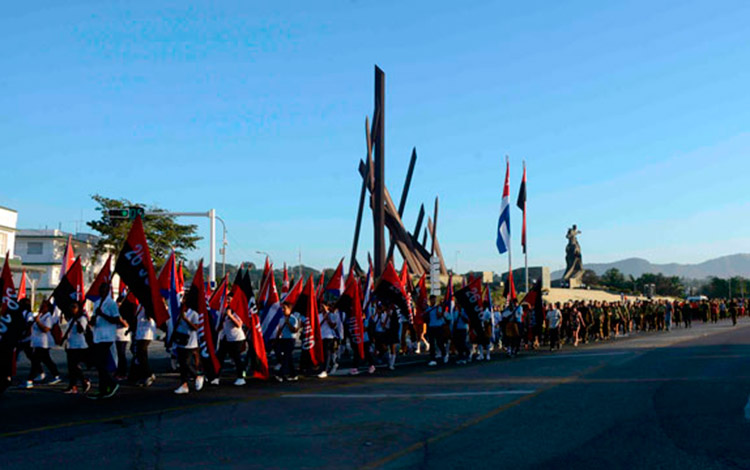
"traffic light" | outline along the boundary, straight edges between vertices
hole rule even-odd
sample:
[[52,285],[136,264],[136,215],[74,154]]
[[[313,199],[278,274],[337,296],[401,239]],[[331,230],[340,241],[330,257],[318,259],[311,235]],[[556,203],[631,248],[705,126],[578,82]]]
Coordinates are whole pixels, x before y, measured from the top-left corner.
[[127,208],[117,209],[112,209],[108,210],[108,218],[111,224],[121,220],[134,220],[138,216],[144,217],[145,212],[144,208],[137,206],[131,206]]

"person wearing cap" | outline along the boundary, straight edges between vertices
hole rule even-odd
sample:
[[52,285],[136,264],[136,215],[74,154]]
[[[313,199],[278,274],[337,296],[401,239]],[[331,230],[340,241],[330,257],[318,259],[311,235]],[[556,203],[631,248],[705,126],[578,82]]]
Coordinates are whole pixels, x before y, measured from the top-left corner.
[[275,376],[280,383],[285,380],[290,381],[296,381],[298,378],[295,371],[293,352],[296,340],[299,334],[300,324],[300,320],[292,311],[292,306],[286,302],[282,304],[283,318],[278,328],[276,337],[278,346],[279,356],[281,367],[279,375]]
[[338,310],[333,308],[327,303],[323,301],[321,311],[319,314],[319,320],[323,344],[324,358],[324,368],[318,375],[319,378],[325,378],[336,371],[338,367],[337,356],[342,326],[341,316]]
[[430,343],[430,359],[428,366],[437,366],[436,355],[438,348],[444,363],[449,362],[449,356],[446,350],[446,340],[443,333],[446,320],[443,310],[436,304],[437,298],[434,294],[429,296],[429,306],[425,313],[427,318],[428,330],[428,339]]

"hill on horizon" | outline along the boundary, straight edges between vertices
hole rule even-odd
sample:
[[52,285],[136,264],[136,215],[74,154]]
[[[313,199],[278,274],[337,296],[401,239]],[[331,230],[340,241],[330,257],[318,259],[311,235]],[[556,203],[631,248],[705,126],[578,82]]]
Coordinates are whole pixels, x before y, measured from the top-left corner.
[[[630,258],[608,263],[584,263],[584,269],[590,269],[600,275],[612,268],[616,268],[626,276],[631,275],[637,278],[645,273],[655,274],[660,273],[666,276],[677,276],[682,278],[702,280],[711,277],[727,278],[737,276],[750,278],[750,253],[740,253],[716,258],[696,264],[681,264],[677,263],[655,264],[641,258]],[[563,273],[563,269],[551,273],[551,279],[559,279]]]

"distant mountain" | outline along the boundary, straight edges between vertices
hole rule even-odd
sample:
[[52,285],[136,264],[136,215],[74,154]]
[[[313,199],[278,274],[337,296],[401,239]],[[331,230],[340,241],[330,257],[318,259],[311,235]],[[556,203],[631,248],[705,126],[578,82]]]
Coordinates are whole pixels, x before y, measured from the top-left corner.
[[[743,253],[720,257],[697,264],[679,264],[675,263],[663,264],[654,264],[645,259],[637,258],[630,258],[610,263],[584,263],[584,268],[594,270],[599,276],[611,268],[616,268],[624,274],[638,277],[645,273],[661,273],[666,276],[677,276],[692,279],[703,279],[713,276],[723,278],[738,276],[750,278],[750,254]],[[552,279],[558,279],[563,275],[563,270],[551,273]]]

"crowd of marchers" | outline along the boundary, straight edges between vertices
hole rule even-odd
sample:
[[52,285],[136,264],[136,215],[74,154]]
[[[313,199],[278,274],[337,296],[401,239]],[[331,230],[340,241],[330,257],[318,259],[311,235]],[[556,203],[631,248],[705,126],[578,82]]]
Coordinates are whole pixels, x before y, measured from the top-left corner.
[[[418,296],[406,306],[380,299],[374,293],[355,315],[337,299],[313,296],[314,310],[299,308],[300,299],[279,300],[279,320],[270,339],[252,334],[253,324],[247,325],[229,293],[220,312],[215,312],[213,346],[215,354],[207,355],[201,333],[203,326],[201,309],[191,307],[185,296],[169,335],[160,330],[142,306],[137,304],[131,315],[123,315],[123,309],[127,307],[127,294],[112,298],[110,284],[99,285],[99,298],[89,311],[75,303],[69,315],[61,316],[49,300],[44,300],[35,312],[27,298],[19,301],[26,322],[25,331],[16,348],[16,358],[25,355],[31,363],[28,375],[17,387],[26,389],[60,384],[64,378],[50,355],[51,348],[64,347],[67,361],[65,394],[86,394],[91,398],[99,399],[113,396],[121,385],[148,387],[158,378],[150,366],[149,352],[161,340],[172,358],[170,366],[180,372],[177,395],[219,384],[228,377],[234,386],[244,386],[248,376],[294,382],[301,376],[325,379],[345,364],[350,375],[395,369],[399,355],[425,359],[428,367],[451,363],[462,365],[474,361],[490,361],[494,352],[509,357],[543,348],[555,351],[563,346],[600,341],[647,331],[667,331],[679,327],[690,328],[693,321],[713,322],[730,317],[735,325],[738,317],[745,315],[747,304],[745,299],[684,301],[676,300],[648,300],[608,302],[582,301],[559,303],[527,302],[509,298],[503,307],[493,307],[488,301],[475,319],[451,298],[427,297],[427,302],[420,307]],[[92,392],[92,377],[96,375],[99,392]],[[214,355],[219,367],[211,367],[210,360]],[[309,318],[312,310],[318,321]],[[307,334],[317,328],[317,335]]]

